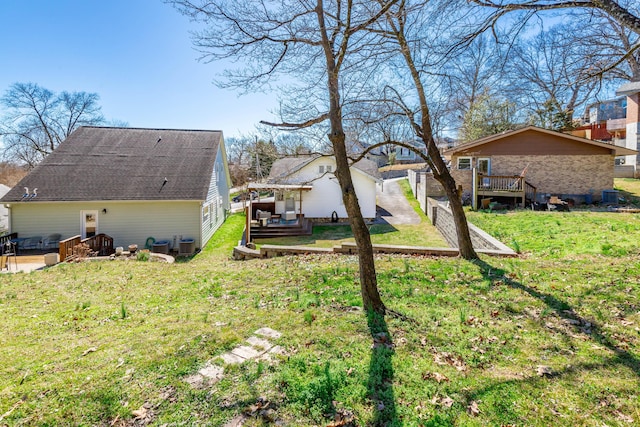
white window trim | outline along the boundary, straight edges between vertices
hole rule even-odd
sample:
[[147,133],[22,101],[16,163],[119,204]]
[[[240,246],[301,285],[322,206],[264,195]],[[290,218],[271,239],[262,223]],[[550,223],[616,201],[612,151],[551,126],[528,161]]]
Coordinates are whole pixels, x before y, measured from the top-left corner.
[[487,157],[480,157],[482,158],[478,158],[476,162],[476,167],[479,172],[480,172],[480,163],[483,161],[487,161],[487,175],[491,175],[491,158]]
[[99,234],[99,219],[98,210],[81,210],[80,214],[81,218],[81,224],[80,222],[81,230],[81,238],[83,239],[87,238],[86,233],[86,214],[92,214],[95,219],[95,235]]
[[[464,157],[458,157],[457,160],[457,165],[456,165],[458,170],[472,170],[473,161],[472,163],[473,158],[471,157],[466,156]],[[468,160],[469,162],[469,166],[464,168],[461,168],[460,165],[461,160]]]

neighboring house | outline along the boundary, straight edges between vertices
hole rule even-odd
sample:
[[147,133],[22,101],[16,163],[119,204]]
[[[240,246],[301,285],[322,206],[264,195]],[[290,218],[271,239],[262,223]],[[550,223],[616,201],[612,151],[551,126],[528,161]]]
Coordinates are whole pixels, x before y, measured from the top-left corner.
[[426,154],[426,147],[422,141],[407,141],[406,144],[412,146],[414,150],[401,146],[395,146],[395,160],[396,164],[401,164],[406,163],[410,164],[415,163],[421,163],[425,160],[415,152],[417,151]]
[[[9,226],[8,217],[8,209],[2,204],[0,204],[0,234],[8,232],[8,224]],[[3,184],[0,184],[0,198],[10,191],[10,187]]]
[[[407,141],[406,143],[414,148],[414,150],[401,146],[395,146],[395,160],[397,164],[405,164],[424,163],[425,159],[417,153],[421,153],[426,156],[427,150],[425,144],[422,140]],[[449,137],[438,137],[434,140],[439,151],[442,152],[455,146],[457,141]]]
[[58,233],[65,239],[77,235],[88,237],[100,233],[112,236],[115,247],[136,244],[142,249],[150,236],[157,241],[169,241],[174,248],[178,239],[194,239],[196,248],[203,247],[223,222],[229,209],[229,193],[230,181],[222,131],[86,127],[80,127],[0,200],[9,210],[9,229],[20,237],[43,236]]
[[354,158],[359,156],[366,151],[364,158],[368,159],[376,163],[378,167],[386,166],[389,163],[388,146],[380,146],[372,148],[372,145],[357,139],[346,140],[346,146],[348,154],[350,157]]
[[[472,194],[474,187],[473,171],[477,170],[482,177],[476,181],[477,188],[487,187],[485,196],[490,196],[490,189],[496,189],[494,196],[498,196],[500,191],[518,190],[522,192],[521,197],[525,197],[524,192],[530,193],[535,187],[537,201],[546,201],[551,195],[582,201],[599,201],[604,191],[613,189],[614,167],[614,158],[619,155],[635,155],[636,151],[627,148],[535,127],[531,126],[517,130],[505,132],[460,145],[445,152],[445,156],[451,159],[452,175],[465,193]],[[492,188],[499,183],[503,188]],[[523,182],[517,182],[521,176]]]
[[640,157],[637,153],[640,149],[640,82],[630,82],[623,85],[616,91],[616,95],[621,97],[589,105],[585,110],[583,120],[585,124],[571,131],[573,135],[601,141],[611,141],[615,145],[634,150],[636,154],[619,155],[616,159],[615,177],[635,177],[637,173],[637,166],[640,162]]
[[[626,119],[624,124],[618,124],[618,127],[624,128],[624,138],[618,144],[634,150],[640,151],[640,81],[626,83],[617,90],[616,95],[622,95],[626,96]],[[637,174],[637,166],[640,162],[640,156],[636,155],[635,157],[629,156],[625,158],[625,166],[629,166],[633,165],[633,174],[629,176],[634,178]]]
[[[306,218],[321,219],[331,218],[334,210],[339,218],[347,217],[346,209],[343,203],[341,190],[334,173],[336,166],[335,156],[310,155],[278,159],[273,163],[267,184],[260,185],[256,184],[257,188],[272,188],[275,193],[275,214],[281,214],[292,211],[303,214]],[[382,183],[376,163],[367,159],[363,159],[352,165],[350,169],[356,193],[363,217],[373,219],[376,215],[376,185]]]

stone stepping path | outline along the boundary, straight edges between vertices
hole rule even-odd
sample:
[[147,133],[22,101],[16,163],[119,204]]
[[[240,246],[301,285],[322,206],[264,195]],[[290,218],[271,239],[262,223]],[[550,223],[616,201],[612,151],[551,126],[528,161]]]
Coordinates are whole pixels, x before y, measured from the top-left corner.
[[[254,332],[254,334],[246,340],[247,345],[240,345],[232,350],[221,355],[220,358],[227,364],[240,364],[250,360],[271,360],[271,355],[276,354],[284,354],[284,349],[280,346],[274,344],[268,339],[278,339],[283,335],[279,332],[267,327],[262,327]],[[213,364],[209,361],[196,373],[185,378],[185,381],[195,388],[203,388],[208,387],[216,383],[222,379],[224,375],[224,368]]]

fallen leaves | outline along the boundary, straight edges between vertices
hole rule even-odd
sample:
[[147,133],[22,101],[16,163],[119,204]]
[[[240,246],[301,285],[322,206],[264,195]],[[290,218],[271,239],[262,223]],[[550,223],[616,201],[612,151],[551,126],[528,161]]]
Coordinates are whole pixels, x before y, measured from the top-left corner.
[[148,408],[144,405],[139,408],[139,409],[132,411],[132,415],[136,418],[134,419],[141,419],[146,418],[147,415],[149,411]]
[[477,402],[476,401],[472,401],[467,407],[467,411],[470,415],[474,416],[478,416],[480,414],[480,410]]
[[449,365],[455,367],[458,371],[465,372],[468,368],[466,364],[463,359],[459,356],[451,354],[452,353],[443,352],[441,353],[436,353],[434,356],[434,362],[439,365]]
[[446,408],[451,408],[455,402],[451,397],[447,396],[441,397],[437,395],[435,395],[430,401],[431,404],[438,406],[442,406]]
[[449,381],[449,378],[444,375],[437,372],[426,372],[422,374],[423,381],[424,380],[428,380],[432,379],[438,382],[438,383],[447,382]]

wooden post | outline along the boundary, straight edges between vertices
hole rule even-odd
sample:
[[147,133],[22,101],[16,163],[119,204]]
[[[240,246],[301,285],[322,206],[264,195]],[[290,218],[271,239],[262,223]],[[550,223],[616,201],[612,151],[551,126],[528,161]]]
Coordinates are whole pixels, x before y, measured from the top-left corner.
[[246,230],[246,239],[245,246],[249,244],[251,240],[251,235],[250,237],[251,231],[251,213],[250,204],[249,206],[245,206],[245,210],[246,224],[245,228]]
[[474,167],[472,170],[472,208],[473,210],[477,210],[478,188],[478,182],[477,169]]

